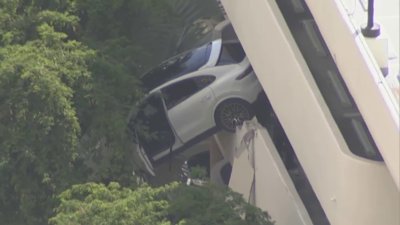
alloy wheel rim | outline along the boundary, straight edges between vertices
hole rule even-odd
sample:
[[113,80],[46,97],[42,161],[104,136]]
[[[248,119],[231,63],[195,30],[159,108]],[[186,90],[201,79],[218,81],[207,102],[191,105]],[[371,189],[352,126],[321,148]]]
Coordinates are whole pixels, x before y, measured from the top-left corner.
[[228,129],[234,131],[237,125],[242,125],[243,121],[249,119],[250,115],[248,110],[243,104],[237,103],[232,103],[225,105],[221,110],[221,115],[220,117],[222,125]]

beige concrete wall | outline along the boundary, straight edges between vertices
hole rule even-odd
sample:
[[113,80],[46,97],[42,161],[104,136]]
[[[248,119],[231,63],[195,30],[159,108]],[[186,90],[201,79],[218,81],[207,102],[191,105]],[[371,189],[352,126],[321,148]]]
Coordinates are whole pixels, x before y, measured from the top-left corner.
[[306,210],[282,161],[279,156],[267,131],[263,128],[254,120],[245,124],[241,129],[237,130],[235,137],[235,150],[233,153],[233,168],[229,185],[234,190],[242,194],[245,199],[249,201],[253,196],[253,204],[268,212],[275,221],[281,225],[312,225],[311,220]]
[[[270,0],[222,0],[225,9],[265,90],[289,138],[317,196],[332,225],[374,225],[378,224],[393,225],[400,224],[398,214],[400,210],[399,192],[385,164],[367,160],[354,156],[349,150],[329,112],[299,51],[296,46],[274,1]],[[376,123],[379,118],[371,118],[372,114],[384,116],[382,123],[372,132],[378,143],[379,149],[388,149],[393,152],[385,155],[385,161],[388,156],[393,157],[392,163],[388,163],[394,176],[395,163],[398,158],[394,152],[397,145],[396,126],[393,122],[393,115],[388,111],[385,99],[382,99],[381,90],[371,86],[376,85],[370,77],[358,84],[373,93],[379,93],[370,98],[371,103],[364,101],[358,104],[369,125]],[[355,76],[354,69],[359,69],[367,73],[374,69],[369,66],[365,68],[357,68],[364,66],[365,62],[357,62],[347,69]],[[349,56],[358,57],[362,54],[349,43]],[[332,6],[328,9],[322,9],[327,15],[339,20],[343,19],[334,17],[330,11],[334,11],[336,6]],[[352,58],[339,59],[335,53],[334,58],[340,62],[342,71],[345,60],[352,60]],[[354,96],[358,99],[365,92],[356,88],[360,92]],[[321,7],[325,1],[311,1]],[[342,31],[341,24],[333,24],[333,26]],[[344,41],[350,41],[346,33]],[[336,40],[336,46],[342,41]],[[328,44],[335,42],[332,38]],[[341,36],[335,31],[336,37]],[[354,93],[354,86],[350,92]],[[373,107],[369,104],[377,103]]]
[[399,190],[400,190],[400,145],[399,104],[382,76],[374,56],[368,48],[363,36],[352,26],[344,8],[339,0],[323,1],[306,0],[307,3],[333,56],[346,84],[356,103],[376,143]]
[[256,169],[255,174],[256,184],[255,193],[256,205],[263,209],[267,210],[278,224],[285,225],[291,225],[298,224],[311,225],[313,224],[306,210],[282,161],[266,130],[261,128],[258,133],[254,141],[255,157],[255,163]]

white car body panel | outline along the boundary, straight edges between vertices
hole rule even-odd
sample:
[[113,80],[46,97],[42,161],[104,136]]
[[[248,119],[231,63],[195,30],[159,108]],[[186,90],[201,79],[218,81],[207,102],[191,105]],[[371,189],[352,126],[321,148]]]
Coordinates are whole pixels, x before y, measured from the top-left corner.
[[204,68],[211,67],[215,66],[218,60],[220,53],[222,45],[222,40],[220,39],[216,39],[218,40],[214,40],[212,43],[211,51],[209,59],[207,63],[198,70],[200,70]]
[[202,133],[215,126],[213,115],[213,107],[216,103],[216,99],[210,87],[206,87],[189,98],[169,110],[168,111],[168,116],[170,120],[172,126],[181,140],[186,143],[198,135]]
[[254,73],[254,72],[240,80],[236,80],[236,77],[246,70],[250,66],[249,62],[246,57],[240,64],[236,64],[223,66],[220,66],[220,68],[213,68],[216,73],[219,73],[219,77],[211,87],[218,101],[216,106],[221,102],[227,99],[238,98],[247,101],[248,103],[252,103],[256,101],[258,94],[263,90]]
[[[166,83],[153,90],[151,93],[158,92],[164,88],[183,80],[204,75],[213,75],[217,78],[210,86],[198,92],[179,104],[167,111],[171,126],[175,133],[176,139],[174,146],[172,147],[172,151],[179,149],[186,143],[206,131],[210,130],[216,126],[214,115],[216,109],[220,103],[226,100],[235,98],[243,100],[251,104],[255,102],[262,88],[253,72],[239,81],[235,78],[245,71],[250,65],[249,61],[246,56],[241,63],[205,68],[180,77]],[[170,150],[168,149],[152,157],[152,160],[158,160],[169,154]]]
[[[179,141],[176,137],[175,141],[174,146],[173,144],[172,149],[165,149],[167,150],[160,152],[162,153],[157,154],[151,158],[151,159],[155,161],[160,159],[168,155],[169,153],[170,155],[170,151],[174,151],[178,149],[184,145],[184,144],[180,139]],[[147,155],[146,157],[148,158]],[[176,136],[176,132],[175,135]]]

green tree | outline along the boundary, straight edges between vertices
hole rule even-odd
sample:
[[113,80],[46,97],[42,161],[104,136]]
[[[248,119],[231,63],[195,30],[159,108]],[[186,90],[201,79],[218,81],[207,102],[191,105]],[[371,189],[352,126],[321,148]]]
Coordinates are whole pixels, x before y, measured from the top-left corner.
[[[214,0],[192,0],[188,1],[176,0],[119,0],[115,1],[93,0],[77,0],[71,11],[79,18],[79,22],[75,29],[74,37],[97,52],[96,56],[89,68],[92,73],[92,88],[90,92],[78,96],[87,96],[78,100],[77,112],[82,132],[79,154],[89,171],[89,181],[106,181],[115,180],[125,185],[132,181],[130,174],[134,166],[130,144],[131,140],[126,130],[127,118],[132,107],[141,95],[140,85],[137,78],[142,73],[166,58],[175,54],[178,47],[187,48],[204,37],[207,30],[198,24],[199,29],[187,29],[196,22],[210,18],[214,23],[221,18]],[[184,32],[186,38],[181,38]],[[192,42],[190,46],[187,42]]]
[[2,180],[0,191],[0,220],[15,216],[16,220],[24,221],[25,224],[34,224],[40,221],[35,221],[36,215],[48,215],[51,208],[51,196],[66,187],[76,155],[76,147],[79,140],[80,128],[73,100],[75,90],[85,89],[91,73],[87,70],[87,62],[95,53],[74,41],[63,41],[66,35],[54,31],[50,26],[44,24],[37,29],[42,40],[28,42],[23,45],[9,45],[0,49],[0,176]]
[[[116,180],[125,184],[131,182],[130,173],[134,167],[129,145],[131,140],[126,131],[126,122],[130,111],[141,94],[140,85],[137,78],[139,74],[175,53],[177,48],[182,46],[183,39],[194,42],[204,36],[204,29],[193,29],[196,21],[209,18],[221,19],[214,0],[193,0],[189,1],[175,0],[118,0],[114,1],[98,0],[66,0],[52,1],[42,0],[38,1],[28,0],[0,0],[0,48],[17,45],[22,46],[33,41],[39,42],[47,41],[48,49],[64,41],[75,41],[84,48],[92,49],[96,52],[90,56],[86,68],[90,73],[90,77],[85,84],[85,88],[79,88],[71,87],[71,102],[79,125],[78,146],[77,156],[83,164],[81,173],[85,173],[88,179],[92,181],[103,181]],[[44,36],[39,33],[40,27],[53,30],[55,35],[61,36],[53,40],[43,40]],[[30,57],[35,58],[33,51]]]
[[145,185],[132,189],[120,187],[117,183],[111,183],[107,186],[102,184],[89,183],[81,185],[75,185],[60,195],[60,204],[56,209],[56,215],[49,220],[52,225],[84,225],[89,224],[106,225],[117,224],[170,225],[174,224],[185,225],[199,225],[203,224],[212,225],[272,225],[273,223],[267,214],[245,202],[242,196],[228,189],[211,186],[197,187],[174,183],[162,187],[154,188]]
[[29,41],[36,40],[41,38],[37,28],[43,24],[46,23],[52,27],[58,32],[62,32],[71,36],[77,28],[79,19],[75,14],[76,10],[74,1],[65,0],[55,1],[51,1],[41,0],[37,1],[29,0],[0,0],[0,46],[3,46],[15,44],[24,44]]
[[21,224],[45,224],[54,204],[54,196],[73,184],[91,181],[104,182],[115,180],[126,186],[134,184],[131,174],[134,165],[129,145],[130,138],[126,131],[127,118],[132,107],[141,95],[140,83],[137,78],[143,71],[174,54],[183,33],[192,35],[196,40],[201,38],[203,33],[196,30],[186,32],[185,28],[199,20],[210,18],[212,12],[200,7],[201,0],[192,0],[194,7],[187,3],[182,7],[177,6],[184,3],[180,0],[59,0],[55,1],[41,0],[0,0],[0,224],[16,225]]
[[160,198],[160,194],[164,193],[174,187],[168,186],[160,188],[154,189],[148,186],[141,187],[134,190],[127,188],[123,188],[117,183],[111,183],[107,186],[102,184],[90,183],[81,185],[75,185],[71,188],[63,192],[60,196],[60,204],[56,210],[56,215],[50,219],[50,224],[59,225],[80,225],[93,224],[102,225],[145,224],[164,225],[168,224],[165,219],[168,203]]

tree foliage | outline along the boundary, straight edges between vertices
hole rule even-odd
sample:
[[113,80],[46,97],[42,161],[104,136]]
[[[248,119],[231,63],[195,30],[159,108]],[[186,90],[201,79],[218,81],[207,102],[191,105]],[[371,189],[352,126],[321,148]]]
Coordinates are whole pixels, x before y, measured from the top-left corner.
[[[17,225],[39,225],[46,224],[49,216],[53,215],[53,208],[56,203],[55,196],[74,184],[92,181],[108,183],[114,180],[128,187],[135,184],[134,177],[130,174],[135,167],[130,145],[130,138],[126,130],[127,117],[130,111],[142,94],[138,78],[142,72],[166,58],[205,38],[207,32],[220,17],[215,6],[211,11],[209,5],[215,4],[214,0],[54,0],[0,0],[0,224]],[[113,186],[92,186],[95,188],[133,193],[140,190],[151,193],[150,188],[133,190]]]
[[[76,157],[76,147],[79,141],[80,127],[73,101],[75,91],[85,89],[91,72],[87,69],[87,62],[92,56],[94,52],[74,41],[63,41],[65,35],[54,31],[50,26],[44,24],[37,28],[42,40],[30,41],[24,44],[9,45],[0,49],[0,163],[0,175],[4,180],[0,194],[2,219],[14,214],[8,210],[20,210],[23,215],[15,215],[20,220],[34,220],[31,214],[47,214],[49,198],[55,191],[64,189],[73,162]],[[12,201],[9,197],[12,192]]]
[[93,224],[102,225],[144,224],[167,225],[165,218],[168,203],[160,198],[160,194],[170,190],[173,186],[168,186],[160,188],[154,189],[148,186],[144,186],[134,190],[127,188],[121,188],[118,183],[111,183],[107,186],[101,184],[89,183],[81,185],[75,185],[61,194],[60,199],[61,203],[56,210],[56,216],[50,219],[50,224],[59,225],[80,225]]
[[62,193],[59,197],[61,202],[56,211],[56,215],[50,219],[50,224],[57,225],[83,225],[90,224],[107,225],[116,224],[120,225],[127,224],[182,225],[199,225],[203,224],[212,225],[272,225],[273,223],[267,214],[245,202],[240,194],[235,193],[228,189],[211,186],[198,187],[194,186],[188,186],[176,183],[171,184],[156,188],[152,188],[148,186],[141,186],[135,189],[123,188],[116,183],[111,183],[107,186],[102,184],[88,183],[81,185],[76,185]]

